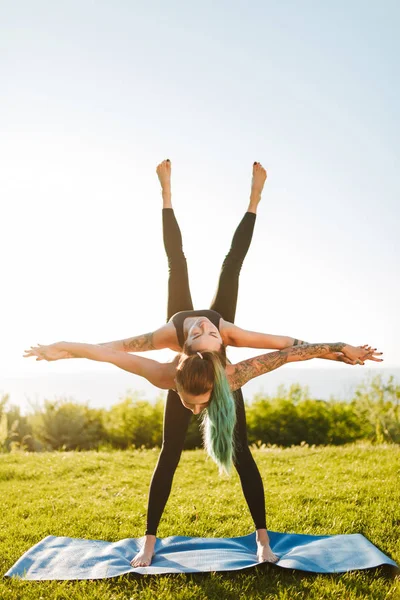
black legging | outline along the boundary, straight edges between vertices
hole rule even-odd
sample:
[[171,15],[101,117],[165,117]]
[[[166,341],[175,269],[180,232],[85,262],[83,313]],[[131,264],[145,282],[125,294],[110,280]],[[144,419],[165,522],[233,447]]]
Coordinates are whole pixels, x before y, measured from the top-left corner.
[[[157,528],[169,496],[175,471],[179,462],[192,412],[184,407],[177,393],[169,389],[165,406],[163,430],[163,442],[158,461],[151,480],[149,495],[146,534],[156,535]],[[234,463],[239,475],[244,495],[254,522],[256,529],[266,529],[264,490],[262,480],[257,466],[248,447],[245,408],[241,389],[233,393],[236,406],[236,424],[234,432],[236,444],[236,451]],[[223,263],[216,292],[210,308],[220,313],[225,321],[234,322],[237,302],[239,275],[243,261],[247,253],[252,237],[256,214],[247,212],[240,223],[234,235],[230,250]],[[168,291],[168,310],[167,321],[177,312],[185,310],[194,310],[190,292],[186,259],[183,252],[181,232],[172,209],[163,209],[163,228],[164,244],[168,259],[169,274]]]

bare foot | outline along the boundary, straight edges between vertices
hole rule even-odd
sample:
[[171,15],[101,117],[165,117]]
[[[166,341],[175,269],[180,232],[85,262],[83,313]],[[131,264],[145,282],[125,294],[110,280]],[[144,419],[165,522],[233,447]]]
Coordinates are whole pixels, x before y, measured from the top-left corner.
[[258,562],[267,562],[276,563],[279,559],[279,557],[273,553],[270,547],[269,543],[265,543],[257,542],[257,554]]
[[259,562],[269,562],[274,563],[278,561],[279,557],[275,555],[272,551],[270,547],[270,542],[267,530],[265,529],[259,529],[256,531],[257,553],[257,557]]
[[163,208],[172,208],[171,199],[171,163],[169,159],[166,159],[158,165],[156,170],[162,189],[163,204]]
[[257,207],[261,199],[261,195],[263,190],[264,184],[267,177],[267,173],[260,163],[255,163],[253,166],[253,174],[251,187],[250,202],[248,212],[252,212],[256,213]]
[[154,550],[155,545],[156,537],[152,535],[148,535],[146,538],[145,543],[143,547],[135,556],[130,562],[132,567],[149,566],[151,563],[153,556],[155,555]]

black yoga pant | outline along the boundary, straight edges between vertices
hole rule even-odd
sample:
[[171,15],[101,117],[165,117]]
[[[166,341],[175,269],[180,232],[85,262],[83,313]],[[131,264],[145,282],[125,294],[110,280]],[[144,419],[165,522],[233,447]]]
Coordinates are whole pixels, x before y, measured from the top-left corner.
[[[169,389],[164,412],[163,439],[161,451],[150,485],[146,534],[155,534],[171,490],[174,474],[179,462],[192,412],[184,407],[177,393]],[[266,529],[264,488],[259,471],[248,446],[245,409],[242,391],[239,389],[233,393],[236,406],[236,424],[234,433],[236,444],[236,452],[234,464],[238,472],[244,495],[254,522],[256,529]],[[235,232],[230,249],[223,263],[216,292],[210,308],[220,313],[225,321],[234,322],[237,302],[239,277],[242,264],[251,242],[256,214],[247,212]],[[163,234],[169,269],[167,322],[177,311],[192,310],[193,306],[189,285],[186,259],[183,252],[181,232],[172,209],[163,209]]]

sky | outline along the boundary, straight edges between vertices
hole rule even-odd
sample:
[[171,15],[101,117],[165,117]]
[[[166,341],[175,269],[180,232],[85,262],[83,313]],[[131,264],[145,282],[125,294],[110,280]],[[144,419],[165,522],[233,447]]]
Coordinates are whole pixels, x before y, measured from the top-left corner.
[[[167,265],[162,242],[160,188],[155,166],[167,157],[172,162],[172,200],[182,232],[195,308],[208,308],[231,237],[248,205],[253,161],[260,161],[268,173],[251,247],[242,270],[236,323],[244,328],[319,342],[369,343],[384,352],[384,366],[400,367],[399,199],[400,5],[392,0],[367,5],[359,0],[318,3],[306,0],[218,2],[87,1],[7,1],[0,4],[0,244],[2,292],[0,302],[0,378],[109,369],[117,367],[79,359],[46,363],[22,357],[27,347],[61,340],[96,343],[119,339],[154,330],[166,321]],[[234,361],[261,352],[238,348],[230,354]],[[338,367],[329,361],[305,361],[301,368],[319,365]],[[151,352],[152,359],[169,360],[171,351]]]

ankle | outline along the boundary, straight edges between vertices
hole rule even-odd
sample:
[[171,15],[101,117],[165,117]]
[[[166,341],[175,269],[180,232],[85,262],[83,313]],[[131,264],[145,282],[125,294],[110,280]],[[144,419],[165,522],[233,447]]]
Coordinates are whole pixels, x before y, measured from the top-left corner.
[[148,534],[146,535],[145,536],[145,546],[154,546],[156,542],[156,537],[157,536]]
[[256,530],[256,539],[257,543],[265,544],[269,544],[269,537],[266,529],[260,529]]
[[258,202],[257,203],[250,201],[249,205],[247,209],[247,212],[251,212],[252,213],[257,214]]
[[162,192],[163,206],[163,208],[172,208],[172,199],[171,192],[168,190],[164,190],[163,188]]
[[257,193],[259,194],[253,194],[250,196],[250,200],[247,212],[252,212],[255,214],[257,213],[257,209],[259,204],[261,200],[261,193]]

